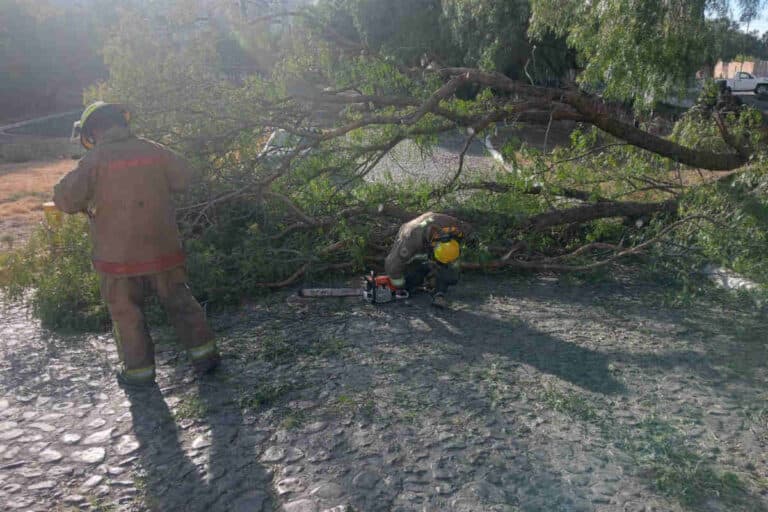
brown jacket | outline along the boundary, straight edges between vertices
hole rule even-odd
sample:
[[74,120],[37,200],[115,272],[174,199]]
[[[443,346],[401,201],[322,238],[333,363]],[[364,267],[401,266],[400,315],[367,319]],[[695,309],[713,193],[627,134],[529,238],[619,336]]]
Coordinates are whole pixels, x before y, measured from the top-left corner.
[[415,260],[426,260],[430,258],[433,237],[444,228],[454,227],[464,236],[468,236],[472,228],[467,224],[451,216],[438,213],[428,212],[402,225],[398,233],[395,243],[385,261],[385,273],[396,282],[403,279],[406,266]]
[[113,128],[105,133],[103,139],[79,161],[77,167],[61,179],[54,189],[54,202],[59,209],[67,213],[88,212],[90,216],[94,268],[103,274],[129,276],[144,275],[164,271],[183,264],[184,260],[171,194],[183,191],[188,185],[191,175],[189,166],[182,158],[161,145],[134,136],[126,128]]

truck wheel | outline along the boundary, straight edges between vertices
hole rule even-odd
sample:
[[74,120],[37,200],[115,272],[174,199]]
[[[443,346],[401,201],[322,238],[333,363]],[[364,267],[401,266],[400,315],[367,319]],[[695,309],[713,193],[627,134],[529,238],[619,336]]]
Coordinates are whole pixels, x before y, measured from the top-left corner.
[[768,84],[758,84],[755,90],[755,93],[760,96],[764,95],[768,95]]

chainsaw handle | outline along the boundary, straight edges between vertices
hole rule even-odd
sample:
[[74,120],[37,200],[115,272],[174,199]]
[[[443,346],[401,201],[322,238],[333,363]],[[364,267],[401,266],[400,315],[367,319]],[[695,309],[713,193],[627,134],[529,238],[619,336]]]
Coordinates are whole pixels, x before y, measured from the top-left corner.
[[386,288],[392,292],[396,292],[399,288],[395,286],[392,282],[391,278],[387,275],[372,275],[365,276],[365,278],[371,288],[377,287],[380,288]]
[[393,291],[396,291],[397,289],[392,282],[390,277],[386,275],[381,275],[379,276],[375,276],[374,281],[376,286],[388,288]]

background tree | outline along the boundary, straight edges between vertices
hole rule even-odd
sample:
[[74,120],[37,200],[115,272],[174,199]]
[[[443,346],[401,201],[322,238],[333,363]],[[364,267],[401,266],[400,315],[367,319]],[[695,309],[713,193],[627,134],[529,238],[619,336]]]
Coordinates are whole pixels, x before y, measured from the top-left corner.
[[[635,2],[628,0],[608,0],[595,2],[540,0],[534,0],[532,4],[531,33],[533,37],[541,37],[547,30],[567,38],[569,45],[577,51],[584,68],[579,81],[585,87],[601,91],[607,98],[630,99],[638,106],[681,92],[690,82],[696,71],[713,58],[727,58],[736,32],[728,14],[733,6],[726,0],[653,0],[645,2]],[[764,0],[738,0],[737,5],[741,21],[753,20],[766,4]],[[722,16],[718,22],[708,21],[708,14]]]
[[85,0],[77,3],[54,1],[6,0],[0,10],[0,74],[3,78],[0,82],[0,111],[5,119],[50,113],[63,108],[77,108],[82,101],[82,88],[107,75],[99,53],[105,37],[116,18],[115,3],[102,0]]

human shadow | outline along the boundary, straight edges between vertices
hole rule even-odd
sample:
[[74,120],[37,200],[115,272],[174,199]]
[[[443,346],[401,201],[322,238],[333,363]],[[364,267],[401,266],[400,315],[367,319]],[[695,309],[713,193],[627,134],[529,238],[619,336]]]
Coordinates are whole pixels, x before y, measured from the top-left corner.
[[210,428],[210,439],[209,458],[206,472],[211,492],[216,495],[215,510],[228,510],[266,511],[273,510],[277,502],[271,490],[272,474],[259,463],[258,458],[265,433],[251,429],[244,420],[241,409],[233,399],[233,390],[222,377],[227,370],[222,369],[218,372],[198,380],[198,391],[206,416],[206,422]]
[[155,386],[149,389],[128,392],[133,425],[133,432],[141,446],[140,457],[144,475],[144,505],[151,511],[172,510],[203,510],[196,503],[196,497],[206,486],[197,468],[186,454],[180,442],[180,432],[159,388]]
[[188,454],[182,446],[180,430],[160,391],[156,386],[148,390],[129,393],[130,411],[133,418],[133,430],[142,448],[140,454],[145,476],[144,501],[147,508],[153,511],[183,510],[187,511],[272,510],[274,503],[270,490],[268,473],[257,463],[257,448],[249,437],[240,433],[243,419],[239,409],[225,399],[228,391],[209,377],[198,382],[198,394],[205,416],[201,422],[205,425],[192,442],[191,450]]

